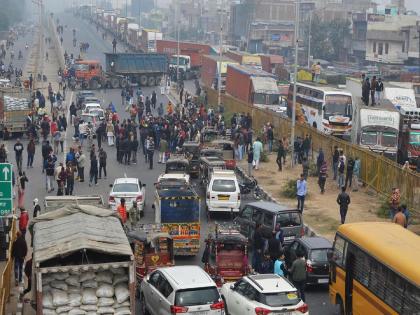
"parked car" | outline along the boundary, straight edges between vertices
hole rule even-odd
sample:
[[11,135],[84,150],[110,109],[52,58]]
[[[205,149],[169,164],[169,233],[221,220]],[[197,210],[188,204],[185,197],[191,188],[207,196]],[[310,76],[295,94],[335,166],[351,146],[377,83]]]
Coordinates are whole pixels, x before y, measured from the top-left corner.
[[201,268],[197,266],[175,266],[159,268],[145,277],[141,284],[140,291],[140,301],[142,309],[142,314],[161,315],[171,315],[181,313],[195,315],[203,314],[210,315],[224,315],[224,304],[215,283],[207,273]]
[[110,208],[115,211],[120,204],[122,198],[124,198],[128,210],[131,206],[134,199],[137,203],[137,206],[139,210],[141,218],[144,214],[145,200],[145,184],[142,184],[140,180],[136,178],[116,178],[113,185],[110,185],[111,189],[109,196],[108,203]]
[[260,223],[262,226],[262,233],[265,238],[271,238],[273,231],[275,231],[277,225],[283,230],[284,242],[286,245],[303,236],[304,234],[304,228],[302,216],[299,210],[293,207],[272,202],[262,201],[258,201],[246,204],[234,220],[235,224],[239,225],[241,233],[253,241],[253,239],[256,223]]
[[233,315],[258,315],[279,314],[296,315],[309,314],[308,305],[301,300],[295,287],[286,278],[273,274],[259,274],[257,275],[249,275],[242,278],[233,284],[229,283],[224,284],[220,291],[223,300],[225,304],[225,308],[226,314]]
[[297,257],[296,253],[303,253],[306,259],[307,281],[308,284],[328,284],[329,278],[329,264],[327,256],[328,251],[331,251],[333,246],[331,242],[325,238],[321,237],[303,237],[292,242],[285,250],[286,262],[287,266],[291,266],[293,262]]

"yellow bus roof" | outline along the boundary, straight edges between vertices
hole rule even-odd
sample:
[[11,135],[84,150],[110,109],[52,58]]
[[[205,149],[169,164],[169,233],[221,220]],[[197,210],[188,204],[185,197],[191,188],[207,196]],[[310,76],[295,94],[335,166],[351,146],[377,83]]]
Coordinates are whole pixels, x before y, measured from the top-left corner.
[[361,222],[341,225],[338,229],[338,233],[357,245],[370,255],[407,279],[418,286],[420,286],[420,272],[419,268],[420,254],[420,237],[414,233],[404,228],[397,224],[385,222]]

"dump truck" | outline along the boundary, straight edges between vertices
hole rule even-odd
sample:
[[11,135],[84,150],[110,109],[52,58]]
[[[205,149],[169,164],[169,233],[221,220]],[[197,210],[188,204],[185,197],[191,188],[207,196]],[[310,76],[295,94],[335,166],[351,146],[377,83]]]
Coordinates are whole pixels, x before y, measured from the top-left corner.
[[18,133],[23,133],[27,131],[27,125],[26,121],[28,116],[32,113],[31,103],[31,99],[30,90],[26,89],[11,87],[0,88],[0,132],[3,133],[7,129],[10,135]]
[[135,290],[136,284],[134,256],[125,232],[119,219],[114,212],[104,208],[85,205],[69,205],[62,208],[42,214],[32,220],[30,225],[33,241],[32,282],[35,286],[36,298],[36,315],[69,313],[82,314],[90,312],[98,314],[135,314]]
[[135,83],[144,86],[154,86],[159,85],[164,74],[166,74],[168,69],[168,59],[165,54],[143,53],[105,53],[106,59],[106,65],[104,70],[99,60],[77,60],[69,72],[72,78],[71,85],[75,87],[94,89],[105,86],[112,88],[125,88],[131,83]]

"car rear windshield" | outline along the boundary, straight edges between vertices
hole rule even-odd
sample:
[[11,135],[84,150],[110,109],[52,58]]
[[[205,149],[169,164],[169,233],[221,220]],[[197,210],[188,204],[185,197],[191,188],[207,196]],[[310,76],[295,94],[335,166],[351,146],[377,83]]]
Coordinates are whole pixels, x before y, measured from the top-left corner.
[[314,249],[310,251],[310,255],[309,259],[313,261],[317,261],[326,262],[328,261],[327,254],[328,249],[324,248],[326,249]]
[[175,297],[175,306],[187,306],[202,305],[206,305],[215,303],[219,301],[220,297],[219,293],[216,287],[207,287],[203,288],[198,288],[182,290],[177,290]]
[[271,293],[261,294],[260,297],[260,301],[261,303],[271,307],[292,306],[298,304],[300,300],[296,291],[291,291],[293,292],[285,292]]
[[126,192],[130,193],[133,192],[137,192],[139,191],[138,186],[137,184],[131,183],[122,183],[118,184],[115,184],[113,187],[113,192],[117,193],[122,192]]
[[281,227],[287,227],[300,226],[302,223],[300,214],[297,212],[285,212],[283,213],[278,213],[277,216],[277,224],[280,224]]
[[212,186],[212,190],[218,192],[235,192],[236,190],[235,181],[233,180],[219,179],[215,179]]

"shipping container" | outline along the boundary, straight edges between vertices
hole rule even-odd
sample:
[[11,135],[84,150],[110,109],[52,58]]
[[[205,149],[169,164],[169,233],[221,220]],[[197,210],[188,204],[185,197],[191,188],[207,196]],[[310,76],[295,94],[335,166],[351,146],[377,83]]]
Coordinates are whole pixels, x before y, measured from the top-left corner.
[[246,52],[238,51],[233,51],[229,50],[224,54],[228,57],[234,60],[240,64],[254,67],[258,69],[261,69],[261,59],[259,55],[253,55]]
[[222,89],[224,80],[222,79],[226,77],[227,66],[230,64],[237,64],[239,63],[225,56],[220,57],[216,55],[207,55],[203,57],[203,63],[201,69],[201,80],[205,86],[215,88],[215,83],[217,80],[218,76],[219,62],[221,65],[222,85]]
[[260,54],[262,70],[267,71],[265,72],[274,73],[276,69],[276,68],[284,64],[284,61],[283,56],[278,55]]
[[265,71],[242,65],[228,65],[227,69],[226,86],[226,93],[250,105],[277,105],[279,100],[279,93],[275,76]]
[[[191,60],[191,67],[201,67],[203,63],[203,55],[211,55],[211,46],[206,44],[193,43],[189,42],[179,42],[180,50],[179,55],[186,55],[190,56]],[[177,55],[177,41],[165,40],[157,40],[157,53],[164,53],[170,56]]]
[[151,29],[144,29],[142,30],[141,41],[141,49],[145,52],[155,52],[156,50],[156,42],[157,40],[161,40],[163,37],[162,33],[160,31]]

